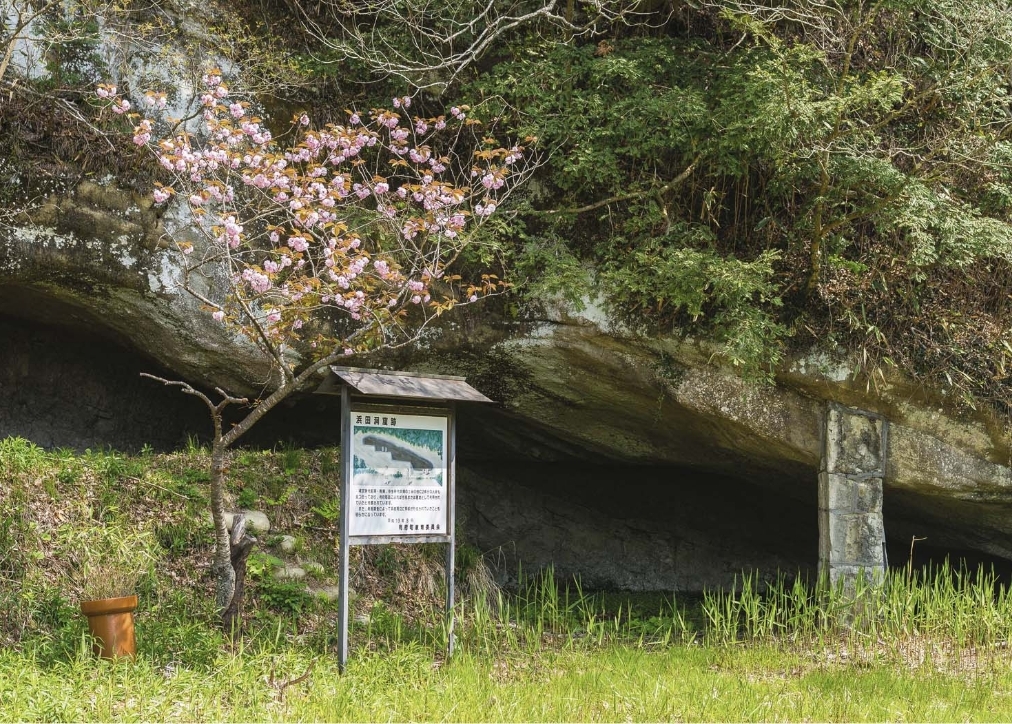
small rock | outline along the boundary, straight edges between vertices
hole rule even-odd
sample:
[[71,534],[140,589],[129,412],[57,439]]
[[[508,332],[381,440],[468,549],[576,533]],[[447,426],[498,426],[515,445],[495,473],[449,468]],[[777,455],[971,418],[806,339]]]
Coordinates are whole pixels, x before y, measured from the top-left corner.
[[313,561],[302,561],[301,566],[308,574],[319,577],[325,573],[325,567],[320,563]]
[[[269,520],[265,513],[257,511],[243,511],[246,517],[247,523],[247,527],[252,531],[263,533],[269,532],[271,525]],[[225,511],[224,517],[227,530],[231,532],[235,520],[236,512]],[[213,525],[213,519],[210,512],[204,512],[201,517],[202,521],[208,525]]]
[[338,586],[326,586],[319,588],[311,588],[307,590],[311,595],[319,597],[332,602],[338,600],[340,591]]
[[286,565],[275,570],[273,574],[274,578],[281,580],[298,580],[304,578],[306,575],[306,571],[300,567],[292,565]]
[[289,535],[282,535],[279,546],[282,551],[288,553],[294,552],[296,547],[296,537]]
[[[247,527],[252,531],[263,533],[268,533],[272,527],[268,518],[265,513],[258,511],[250,510],[248,511],[241,511],[245,515]],[[225,512],[226,528],[231,531],[233,526],[234,518],[237,512]]]

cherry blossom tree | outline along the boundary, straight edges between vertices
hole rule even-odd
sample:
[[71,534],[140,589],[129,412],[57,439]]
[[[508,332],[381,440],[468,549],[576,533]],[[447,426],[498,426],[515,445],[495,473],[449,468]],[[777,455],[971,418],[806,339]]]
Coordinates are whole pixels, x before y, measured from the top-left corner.
[[[164,117],[166,95],[149,91],[139,100],[140,114],[114,86],[100,85],[97,92],[113,114],[131,120],[134,144],[149,148],[166,178],[152,190],[156,204],[178,204],[191,215],[196,239],[175,242],[184,266],[181,288],[196,297],[215,321],[260,348],[276,376],[263,398],[251,400],[217,388],[216,399],[185,382],[153,378],[203,400],[213,421],[210,486],[215,545],[212,569],[223,627],[232,634],[240,628],[246,558],[255,542],[239,517],[228,535],[225,512],[226,451],[275,405],[313,380],[317,372],[344,357],[411,344],[443,312],[502,291],[506,284],[490,273],[468,283],[451,270],[480,227],[533,168],[532,156],[522,145],[499,145],[463,104],[431,118],[411,114],[412,97],[393,98],[392,108],[347,113],[345,123],[316,128],[305,114],[294,119],[286,144],[275,138],[248,100],[234,98],[218,69],[205,74],[197,129],[187,130],[188,122]],[[229,406],[243,409],[242,420],[228,427],[223,416]]]

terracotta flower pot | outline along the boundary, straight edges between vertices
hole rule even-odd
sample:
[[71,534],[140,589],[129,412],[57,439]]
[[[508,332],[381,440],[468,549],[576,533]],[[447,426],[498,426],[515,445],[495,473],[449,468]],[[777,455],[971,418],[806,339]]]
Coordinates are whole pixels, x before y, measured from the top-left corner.
[[89,629],[94,639],[93,650],[96,655],[103,658],[112,659],[125,656],[133,658],[136,653],[133,612],[138,604],[137,595],[81,602],[81,610],[88,617]]

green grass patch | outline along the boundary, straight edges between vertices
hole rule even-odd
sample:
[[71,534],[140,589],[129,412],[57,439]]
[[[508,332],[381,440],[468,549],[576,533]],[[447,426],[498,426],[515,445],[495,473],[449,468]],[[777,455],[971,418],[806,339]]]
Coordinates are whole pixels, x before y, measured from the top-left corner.
[[345,674],[339,675],[334,658],[299,650],[244,647],[234,652],[221,649],[201,667],[146,658],[113,664],[94,660],[83,646],[71,659],[46,665],[10,651],[0,652],[0,675],[6,683],[0,693],[0,716],[6,720],[61,721],[213,720],[478,721],[803,721],[904,721],[1006,720],[1012,717],[1012,674],[1003,666],[963,679],[930,672],[877,667],[860,670],[812,664],[796,654],[768,648],[729,650],[679,646],[654,651],[620,644],[599,648],[571,648],[493,657],[464,650],[447,662],[420,645],[405,645],[392,652],[355,649]]
[[[301,581],[276,580],[272,572],[284,565],[312,560],[326,569],[314,586],[334,584],[336,529],[335,450],[237,451],[229,457],[230,508],[253,502],[271,517],[272,531],[250,557],[245,631],[233,646],[217,630],[209,575],[211,532],[206,520],[208,451],[195,444],[176,454],[45,451],[21,439],[0,441],[0,720],[500,720],[504,721],[803,720],[1012,720],[1012,595],[993,573],[942,568],[894,571],[879,586],[861,585],[852,594],[810,586],[800,580],[743,576],[734,590],[708,592],[699,597],[586,592],[577,581],[559,582],[550,569],[522,575],[515,589],[496,587],[479,550],[462,543],[457,550],[456,656],[445,658],[449,634],[443,609],[443,546],[363,546],[352,550],[351,660],[344,676],[336,671],[336,604]],[[94,529],[134,531],[150,536],[153,564],[138,582],[137,661],[112,664],[95,660],[78,604],[79,535]],[[297,538],[294,551],[281,551],[282,534]]]

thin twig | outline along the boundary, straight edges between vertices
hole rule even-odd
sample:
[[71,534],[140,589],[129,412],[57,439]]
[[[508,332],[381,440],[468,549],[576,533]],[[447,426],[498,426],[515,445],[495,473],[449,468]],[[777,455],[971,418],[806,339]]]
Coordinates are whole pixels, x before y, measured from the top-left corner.
[[663,194],[683,182],[691,175],[700,159],[699,155],[684,171],[670,181],[659,187],[652,187],[639,191],[611,197],[580,207],[533,212],[534,214],[551,216],[556,215],[576,215],[584,213],[613,204],[631,200],[655,194]]

